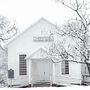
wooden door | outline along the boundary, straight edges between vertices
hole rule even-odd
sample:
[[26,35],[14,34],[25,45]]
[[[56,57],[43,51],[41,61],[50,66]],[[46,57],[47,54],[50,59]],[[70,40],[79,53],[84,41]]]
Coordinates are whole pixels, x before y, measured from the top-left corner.
[[53,71],[51,69],[51,65],[49,61],[43,60],[35,60],[32,65],[33,67],[32,66],[33,72],[32,71],[33,75],[32,73],[33,77],[34,82],[45,82],[50,81],[50,71]]

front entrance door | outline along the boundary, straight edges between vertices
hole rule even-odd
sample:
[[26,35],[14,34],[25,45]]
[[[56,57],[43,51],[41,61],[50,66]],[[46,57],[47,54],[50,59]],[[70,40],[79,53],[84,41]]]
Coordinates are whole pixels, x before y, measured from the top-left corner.
[[34,82],[49,82],[50,80],[50,72],[52,71],[51,68],[51,62],[48,60],[33,60],[32,63],[32,71],[33,69],[32,73],[32,77]]

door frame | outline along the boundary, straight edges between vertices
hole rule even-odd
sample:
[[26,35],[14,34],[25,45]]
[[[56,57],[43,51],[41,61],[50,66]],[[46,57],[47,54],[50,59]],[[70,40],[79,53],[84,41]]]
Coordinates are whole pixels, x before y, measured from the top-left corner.
[[[49,74],[50,72],[49,79],[50,77],[49,82],[52,82],[53,74],[53,64],[52,60],[48,59],[31,59],[31,70],[30,68],[31,72],[30,70],[31,74],[30,72],[31,80],[30,80],[32,84],[33,82],[33,84],[37,82],[38,81],[34,81],[33,76],[34,78],[33,73],[32,69],[33,71],[33,66],[32,65],[34,64],[33,61],[39,62],[37,61],[41,62],[40,61],[48,62],[46,63],[50,62],[50,70]],[[47,82],[45,81],[44,81],[42,82]]]

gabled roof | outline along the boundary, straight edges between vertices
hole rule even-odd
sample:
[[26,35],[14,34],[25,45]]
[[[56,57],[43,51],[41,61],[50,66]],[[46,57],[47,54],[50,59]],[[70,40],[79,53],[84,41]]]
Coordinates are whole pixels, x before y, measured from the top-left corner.
[[36,24],[43,21],[48,23],[49,24],[50,24],[56,28],[56,29],[60,29],[58,27],[50,22],[44,18],[39,19],[36,23],[32,24],[32,25],[22,32],[18,34],[8,42],[5,46],[7,46],[11,43],[17,38],[23,34],[31,28]]
[[39,48],[38,50],[31,55],[25,58],[28,59],[42,59],[45,58],[43,59],[48,58],[48,55],[47,50],[46,52],[43,48]]

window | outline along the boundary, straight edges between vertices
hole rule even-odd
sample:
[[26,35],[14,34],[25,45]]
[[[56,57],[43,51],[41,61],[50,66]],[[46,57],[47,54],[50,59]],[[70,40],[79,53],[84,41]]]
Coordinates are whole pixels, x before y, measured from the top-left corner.
[[27,75],[27,69],[26,58],[25,60],[26,55],[24,54],[20,55],[19,56],[19,75]]
[[62,74],[69,74],[69,61],[62,61]]

